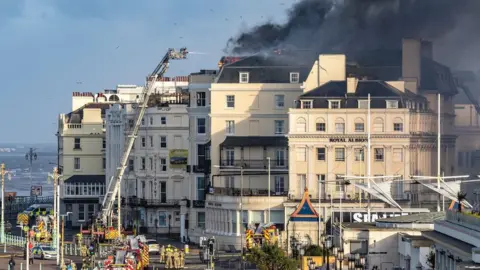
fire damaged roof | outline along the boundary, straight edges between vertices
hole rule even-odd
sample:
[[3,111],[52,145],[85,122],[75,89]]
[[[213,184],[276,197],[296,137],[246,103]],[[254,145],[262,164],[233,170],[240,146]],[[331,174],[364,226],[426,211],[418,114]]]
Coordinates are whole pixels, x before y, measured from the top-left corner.
[[300,77],[300,83],[305,81],[313,65],[315,59],[309,59],[303,52],[290,51],[278,54],[273,53],[263,54],[259,54],[244,58],[236,62],[223,66],[217,79],[216,83],[239,83],[239,72],[249,72],[249,83],[290,83],[290,72],[298,72]]

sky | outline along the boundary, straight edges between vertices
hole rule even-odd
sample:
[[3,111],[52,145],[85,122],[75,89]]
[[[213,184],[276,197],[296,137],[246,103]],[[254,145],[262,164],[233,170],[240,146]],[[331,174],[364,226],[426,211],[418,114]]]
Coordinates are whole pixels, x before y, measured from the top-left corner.
[[173,62],[166,76],[188,75],[201,69],[215,69],[229,38],[253,26],[266,21],[283,22],[286,18],[286,12],[295,0],[114,0],[0,0],[0,82],[2,87],[0,101],[1,126],[0,143],[55,143],[58,114],[71,112],[71,92],[96,92],[114,88],[119,84],[134,84],[143,85],[146,75],[153,70],[168,48],[187,47],[190,51],[205,53],[190,55],[189,60]]

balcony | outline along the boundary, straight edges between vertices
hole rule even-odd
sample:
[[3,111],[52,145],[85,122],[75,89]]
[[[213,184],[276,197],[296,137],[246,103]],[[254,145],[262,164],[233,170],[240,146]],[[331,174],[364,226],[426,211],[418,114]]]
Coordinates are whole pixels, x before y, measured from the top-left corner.
[[[241,189],[239,188],[232,188],[216,187],[211,190],[210,194],[216,195],[235,196],[241,196]],[[243,196],[268,196],[268,189],[256,189],[244,188],[243,191]],[[270,190],[270,196],[276,196],[280,197],[288,195],[288,191],[279,192],[275,192],[275,190]]]
[[180,200],[170,200],[150,199],[145,199],[134,197],[129,197],[128,200],[128,206],[133,207],[179,207],[180,203]]
[[[229,159],[225,160],[221,160],[220,165],[222,167],[228,168],[229,167],[241,167],[244,169],[249,169],[268,170],[268,161],[267,159],[261,160],[234,160]],[[271,170],[288,170],[288,159],[278,160],[271,159],[270,162],[270,166]]]

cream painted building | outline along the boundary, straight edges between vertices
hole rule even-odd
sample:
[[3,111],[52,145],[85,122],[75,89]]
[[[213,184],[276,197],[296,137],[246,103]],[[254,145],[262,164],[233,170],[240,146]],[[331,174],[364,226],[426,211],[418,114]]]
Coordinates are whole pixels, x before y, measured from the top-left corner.
[[61,202],[62,212],[71,212],[74,214],[69,218],[73,226],[80,226],[80,224],[85,224],[94,213],[99,210],[99,197],[105,193],[105,170],[106,166],[105,153],[106,146],[105,141],[105,131],[104,118],[106,110],[111,104],[104,104],[90,103],[70,113],[60,115],[58,125],[58,164],[62,171],[62,178],[63,182],[61,188]]

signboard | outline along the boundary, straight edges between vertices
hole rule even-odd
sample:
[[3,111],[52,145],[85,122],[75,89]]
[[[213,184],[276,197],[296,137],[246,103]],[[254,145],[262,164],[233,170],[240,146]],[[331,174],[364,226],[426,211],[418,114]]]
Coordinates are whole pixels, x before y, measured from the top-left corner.
[[42,186],[31,186],[31,195],[29,196],[42,196]]
[[[368,212],[362,212],[358,211],[360,212],[343,212],[343,218],[342,222],[349,223],[353,222],[354,223],[374,222],[378,219],[388,218],[393,217],[410,215],[411,214],[416,214],[420,212],[408,213],[410,212],[371,212],[369,217]],[[334,222],[339,222],[340,220],[340,212],[334,212]]]
[[361,143],[368,142],[368,139],[366,138],[329,138],[329,142],[334,143]]
[[170,167],[170,168],[179,169],[185,168],[186,169],[188,157],[188,150],[186,149],[173,149],[169,151]]

